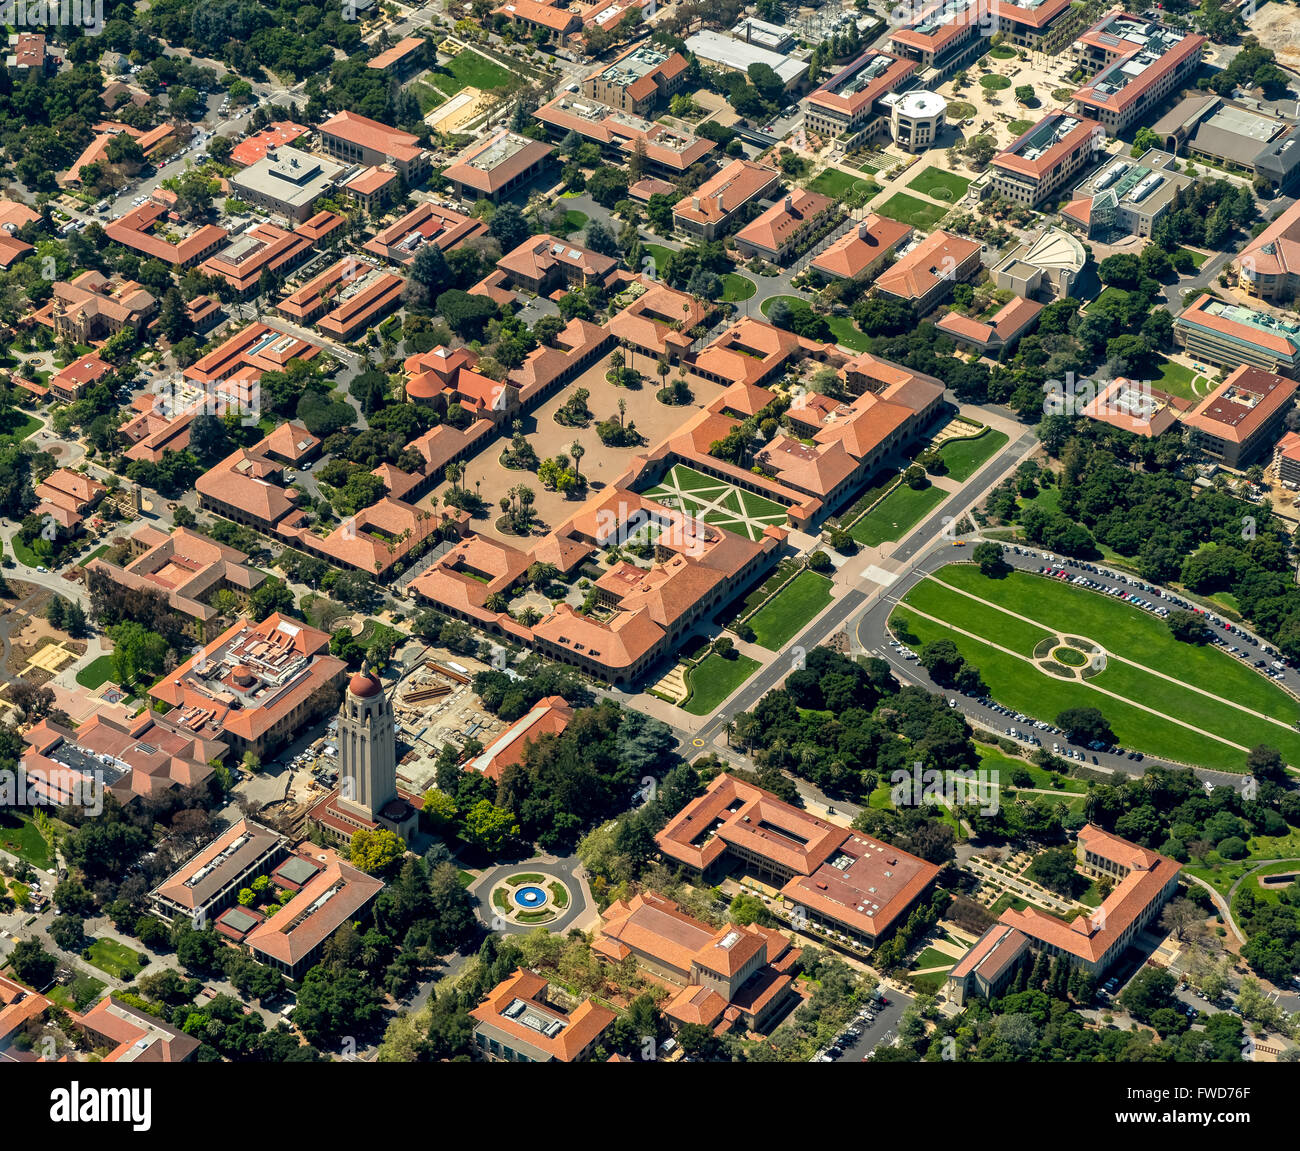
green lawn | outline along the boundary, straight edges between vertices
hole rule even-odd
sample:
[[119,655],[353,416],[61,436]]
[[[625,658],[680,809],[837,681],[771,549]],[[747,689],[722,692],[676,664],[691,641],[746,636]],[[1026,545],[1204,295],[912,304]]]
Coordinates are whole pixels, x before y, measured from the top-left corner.
[[11,408],[0,411],[0,437],[9,438],[20,440],[29,437],[43,426],[39,419],[16,408]]
[[673,254],[673,250],[661,245],[646,242],[642,247],[644,253],[652,257],[655,262],[656,273],[661,279],[669,256]]
[[104,938],[97,939],[90,945],[88,961],[94,966],[115,978],[121,979],[128,973],[133,976],[149,963],[145,956],[114,940]]
[[1199,270],[1209,258],[1208,254],[1185,248],[1180,247],[1174,254],[1175,256],[1179,252],[1186,251],[1191,258],[1195,268]]
[[[1028,761],[1008,756],[996,748],[977,743],[976,750],[981,762],[979,766],[987,771],[998,770],[999,782],[1008,786],[1011,770],[1026,771],[1032,779],[1032,787],[1036,789],[1060,791],[1063,795],[1082,795],[1087,793],[1087,785],[1083,781],[1055,774]],[[1055,779],[1062,783],[1059,789],[1054,786]]]
[[756,283],[747,277],[734,273],[727,273],[722,276],[723,287],[722,302],[727,303],[741,302],[750,298],[756,293],[757,287]]
[[987,427],[975,437],[949,440],[939,448],[939,453],[947,467],[947,473],[951,478],[960,482],[965,481],[1007,444],[1009,438],[1005,433]]
[[927,168],[912,180],[908,182],[907,187],[935,199],[954,202],[962,197],[971,180],[934,166]]
[[0,811],[0,847],[37,868],[48,869],[53,862],[50,846],[29,818],[11,811]]
[[831,582],[826,576],[805,569],[749,620],[760,645],[774,651],[780,650],[790,639],[801,631],[831,600]]
[[994,45],[989,50],[989,55],[996,59],[1010,59],[1016,57],[1016,50],[1006,45]]
[[949,103],[946,115],[949,123],[955,123],[973,118],[977,111],[974,105],[966,101],[956,100]]
[[76,673],[76,682],[83,687],[94,689],[113,679],[113,664],[111,655],[102,655]]
[[1029,131],[1034,125],[1034,121],[1024,120],[1013,120],[1008,125],[1008,130],[1014,137],[1018,137]]
[[912,965],[913,970],[921,970],[936,967],[951,967],[956,961],[953,956],[945,952],[941,952],[932,947],[928,947],[917,956]]
[[1008,78],[999,74],[993,73],[980,77],[979,82],[980,86],[991,92],[1003,90],[1011,87],[1011,80]]
[[566,236],[585,228],[589,220],[587,214],[575,209],[567,209],[564,214],[564,227]]
[[46,565],[46,560],[37,554],[15,534],[11,541],[15,555],[18,561],[28,567],[33,568]]
[[839,316],[837,317],[826,317],[834,339],[836,343],[853,351],[860,352],[869,350],[871,343],[870,338],[858,329],[851,316]]
[[846,195],[854,186],[860,182],[860,178],[833,168],[826,168],[807,186],[812,190],[833,198],[839,199]]
[[883,204],[875,209],[879,214],[922,230],[929,230],[947,213],[947,208],[918,199],[905,193],[900,192],[891,197]]
[[543,875],[536,873],[521,873],[509,877],[505,882],[511,886],[517,886],[523,884],[535,884],[544,882],[545,878]]
[[1163,360],[1160,365],[1159,372],[1151,385],[1157,389],[1185,399],[1198,400],[1204,398],[1204,393],[1198,393],[1194,386],[1196,380],[1204,378],[1200,374],[1185,366],[1168,360]]
[[467,888],[475,881],[476,877],[469,872],[462,869],[458,871],[458,877],[461,888]]
[[759,538],[767,525],[784,525],[788,517],[786,509],[770,500],[725,481],[707,476],[678,463],[672,467],[664,482],[644,492],[647,497],[701,518],[706,522],[744,536],[752,541]]
[[98,1000],[107,985],[101,980],[85,974],[79,974],[66,986],[59,985],[45,993],[49,999],[70,1011],[83,1012]]
[[449,61],[432,72],[433,82],[449,97],[467,87],[474,87],[484,91],[518,86],[522,79],[503,66],[471,49],[464,49]]
[[102,544],[77,562],[77,567],[84,567],[92,561],[107,552],[110,546],[109,544]]
[[914,975],[909,977],[909,981],[915,990],[920,993],[934,995],[941,989],[946,981],[947,975],[950,968],[941,971],[937,971],[923,975]]
[[918,491],[902,483],[852,526],[850,533],[859,544],[873,548],[886,541],[897,541],[943,502],[947,494],[944,490],[932,485]]
[[690,671],[691,697],[682,707],[690,714],[702,716],[711,713],[760,666],[757,661],[740,653],[733,659],[728,659],[716,654],[712,654]]
[[[1300,720],[1300,703],[1245,665],[1215,649],[1179,644],[1162,621],[1126,604],[1019,571],[999,581],[986,578],[973,565],[950,565],[937,573],[942,583],[925,581],[907,595],[899,610],[920,642],[947,637],[980,669],[992,695],[1010,707],[1049,720],[1069,706],[1096,706],[1105,714],[1121,744],[1158,756],[1229,771],[1243,771],[1245,754],[1224,741],[1247,746],[1266,741],[1279,748],[1288,762],[1300,763],[1300,733],[1242,711],[1225,701],[1230,700],[1291,725]],[[1115,659],[1085,683],[1048,676],[1023,660],[906,610],[909,604],[1022,655],[1030,655],[1043,632],[1033,625],[1000,612],[988,615],[992,603],[1023,614],[1060,633],[1092,639],[1113,654],[1139,662],[1141,668]],[[1211,739],[1171,721],[1180,720],[1210,733]],[[983,605],[953,589],[964,589],[991,602]],[[1218,699],[1185,689],[1188,684],[1223,697]],[[1160,712],[1155,716],[1127,702],[1137,701]],[[1118,699],[1095,692],[1094,686],[1118,694]],[[1173,681],[1149,673],[1147,667],[1170,675]]]
[[431,84],[423,81],[419,81],[410,85],[408,90],[415,96],[419,104],[421,116],[425,116],[435,108],[444,103],[447,98],[446,94]]

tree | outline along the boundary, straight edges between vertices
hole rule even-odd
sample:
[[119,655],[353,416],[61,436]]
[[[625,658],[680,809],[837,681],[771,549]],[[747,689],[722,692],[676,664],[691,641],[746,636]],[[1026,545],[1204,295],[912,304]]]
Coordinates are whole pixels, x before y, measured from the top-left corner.
[[1115,736],[1100,710],[1094,707],[1078,707],[1064,710],[1056,716],[1056,726],[1061,727],[1071,741],[1086,744],[1097,742],[1112,745],[1115,741]]
[[919,655],[919,662],[924,666],[936,683],[945,686],[951,685],[953,679],[965,662],[953,641],[944,639],[932,641],[924,645]]
[[499,807],[487,799],[481,799],[463,815],[465,837],[491,855],[499,855],[520,833],[519,823],[512,812]]
[[60,949],[77,955],[87,944],[83,921],[78,916],[66,914],[54,920],[48,930],[49,936]]
[[57,967],[57,960],[47,952],[38,941],[30,939],[21,939],[15,946],[9,957],[9,966],[15,976],[24,983],[38,991],[44,990],[52,981]]
[[489,234],[499,241],[503,252],[509,252],[527,240],[530,232],[527,222],[519,208],[511,203],[503,203],[497,207],[488,228]]
[[628,188],[628,174],[613,165],[602,165],[587,179],[586,190],[595,202],[607,208],[613,208],[620,201],[626,199]]
[[1088,881],[1076,871],[1076,857],[1069,848],[1055,848],[1042,853],[1035,858],[1028,870],[1030,876],[1047,888],[1067,898],[1073,898],[1088,887]]
[[1019,85],[1014,90],[1015,98],[1021,103],[1027,105],[1032,105],[1036,103],[1035,92],[1032,85]]
[[1004,549],[1002,545],[994,541],[983,541],[975,546],[972,552],[972,558],[980,567],[981,573],[990,578],[1000,578],[1010,571],[1010,567],[1004,559]]
[[1171,635],[1178,641],[1191,644],[1202,644],[1208,641],[1210,634],[1200,614],[1180,609],[1170,613],[1166,620]]
[[1285,763],[1277,748],[1261,743],[1252,747],[1248,753],[1246,764],[1248,772],[1255,778],[1281,782],[1287,778]]
[[602,255],[617,257],[619,253],[617,241],[613,233],[607,225],[598,219],[594,219],[588,224],[585,235],[585,247],[592,251]]

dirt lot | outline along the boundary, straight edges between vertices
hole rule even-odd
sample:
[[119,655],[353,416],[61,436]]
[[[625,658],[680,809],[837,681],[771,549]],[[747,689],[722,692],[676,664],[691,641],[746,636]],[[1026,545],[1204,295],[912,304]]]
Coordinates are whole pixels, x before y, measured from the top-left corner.
[[1248,22],[1251,33],[1274,52],[1277,61],[1282,67],[1294,70],[1300,69],[1300,20],[1293,6],[1280,3],[1263,4]]
[[[618,478],[632,459],[665,439],[721,391],[721,386],[691,379],[695,402],[685,406],[665,406],[654,397],[660,385],[652,360],[636,355],[634,367],[649,375],[639,390],[612,387],[604,378],[610,363],[606,356],[523,420],[525,432],[540,460],[564,452],[576,441],[586,450],[579,467],[589,481],[589,495]],[[551,530],[579,510],[583,501],[544,489],[533,472],[512,471],[499,464],[499,456],[508,443],[508,437],[499,437],[466,462],[465,485],[477,489],[489,508],[486,518],[473,521],[475,531],[526,549],[528,541],[496,531],[495,522],[500,514],[499,501],[511,487],[524,483],[536,493],[535,511],[544,530]],[[596,431],[596,422],[616,415],[619,398],[626,400],[625,421],[634,421],[645,442],[639,447],[616,448],[603,446]],[[587,404],[594,418],[586,428],[569,428],[556,422],[553,415],[579,387],[591,392]],[[421,507],[441,506],[442,496],[449,486],[445,482],[419,502]]]
[[[9,625],[10,646],[5,666],[12,675],[20,676],[39,686],[48,682],[60,670],[86,651],[87,643],[83,640],[72,640],[63,632],[56,629],[43,618],[29,614],[24,610],[15,608],[4,611],[3,617]],[[59,666],[53,671],[46,667],[29,667],[29,662],[45,648],[60,642],[70,656],[60,661],[50,658],[49,667]]]

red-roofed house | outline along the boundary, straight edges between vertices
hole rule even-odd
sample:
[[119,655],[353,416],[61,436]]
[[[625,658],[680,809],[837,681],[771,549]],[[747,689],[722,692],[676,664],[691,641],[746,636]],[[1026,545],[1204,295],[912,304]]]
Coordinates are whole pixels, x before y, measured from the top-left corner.
[[1239,282],[1245,293],[1276,303],[1292,302],[1300,292],[1300,201],[1281,214],[1243,248],[1235,261],[1239,274]]
[[911,226],[871,213],[813,259],[810,266],[825,277],[832,279],[849,279],[869,282],[897,247],[913,235]]
[[497,783],[509,766],[522,763],[527,747],[545,736],[557,736],[565,731],[574,712],[562,696],[548,696],[538,701],[528,713],[512,725],[479,755],[465,762],[464,769],[476,771]]
[[1181,419],[1191,431],[1192,443],[1202,451],[1233,468],[1245,466],[1261,454],[1271,453],[1284,428],[1286,416],[1299,384],[1293,380],[1244,364],[1233,372],[1190,412]]
[[515,974],[496,986],[470,1015],[475,1021],[474,1036],[479,1052],[491,1062],[577,1062],[590,1059],[600,1038],[617,1018],[614,1012],[587,999],[572,1006],[539,975],[520,969]]
[[419,137],[349,111],[340,111],[320,125],[318,130],[322,147],[335,158],[351,163],[360,163],[375,167],[390,163],[409,185],[419,184],[428,171],[429,154],[419,145]]
[[1105,133],[1096,121],[1057,110],[1049,113],[992,159],[991,186],[997,194],[1033,207],[1046,199],[1093,162],[1104,141]]
[[881,940],[936,879],[940,868],[863,833],[848,831],[782,801],[770,793],[724,773],[713,780],[704,793],[679,811],[655,838],[663,856],[700,874],[705,882],[735,868],[780,886],[786,907],[801,909],[807,920],[873,944]]
[[737,158],[673,207],[675,226],[696,239],[711,241],[723,233],[738,210],[755,199],[768,195],[780,183],[780,175],[775,169]]
[[1059,956],[1097,977],[1118,959],[1176,891],[1181,865],[1172,859],[1133,844],[1089,823],[1078,832],[1076,850],[1078,865],[1089,876],[1116,884],[1097,911],[1067,921],[1030,907],[1022,911],[1007,910],[975,947],[986,947],[987,936],[1003,926],[1015,929],[1028,938],[1030,947],[1054,957]]
[[911,302],[918,316],[923,316],[950,295],[955,284],[971,278],[980,268],[983,247],[980,243],[937,229],[878,276],[874,285],[879,293]]
[[952,310],[942,317],[936,326],[952,338],[958,346],[974,349],[984,355],[996,357],[1003,351],[1012,348],[1032,328],[1044,306],[1036,301],[1016,296],[985,321],[977,321]]
[[820,193],[796,189],[736,233],[736,246],[741,255],[747,258],[758,256],[778,264],[783,264],[794,255],[799,245],[830,220],[839,209],[836,201]]
[[116,1063],[177,1063],[193,1061],[201,1042],[110,994],[83,1014],[72,1014],[71,1020],[96,1049],[107,1049],[101,1061]]

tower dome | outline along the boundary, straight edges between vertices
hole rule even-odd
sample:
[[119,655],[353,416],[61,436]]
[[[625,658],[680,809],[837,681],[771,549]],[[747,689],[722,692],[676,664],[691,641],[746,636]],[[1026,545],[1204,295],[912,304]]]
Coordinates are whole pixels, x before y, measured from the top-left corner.
[[376,696],[382,691],[382,686],[377,678],[370,674],[363,671],[352,676],[349,685],[350,692],[355,696],[364,698]]

